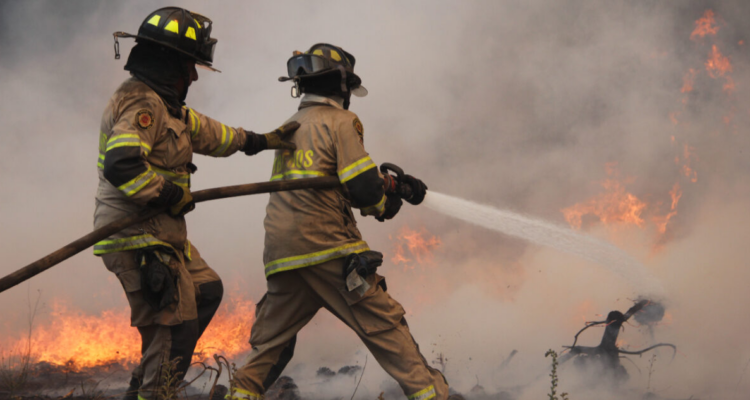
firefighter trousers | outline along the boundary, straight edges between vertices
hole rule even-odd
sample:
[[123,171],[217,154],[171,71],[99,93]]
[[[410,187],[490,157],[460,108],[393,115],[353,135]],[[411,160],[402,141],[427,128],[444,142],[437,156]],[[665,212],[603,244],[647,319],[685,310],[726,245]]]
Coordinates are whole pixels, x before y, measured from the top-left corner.
[[[223,285],[217,273],[206,264],[196,249],[191,247],[191,259],[173,257],[174,266],[179,274],[177,286],[180,298],[178,303],[157,312],[146,303],[140,290],[140,273],[135,251],[125,251],[102,255],[103,260],[108,269],[116,274],[123,286],[131,309],[131,325],[137,328],[141,336],[142,342],[140,363],[133,373],[127,398],[135,398],[135,390],[139,400],[153,400],[158,398],[160,392],[168,388],[165,379],[176,376],[173,386],[179,383],[189,368],[197,341],[204,332],[219,306],[223,295]],[[171,373],[165,374],[165,368],[171,369]]]
[[292,357],[297,334],[313,317],[319,309],[325,308],[347,325],[357,334],[384,370],[398,382],[405,394],[411,400],[448,399],[448,383],[439,371],[431,367],[422,355],[405,321],[403,307],[387,293],[384,278],[376,273],[366,278],[370,288],[362,295],[346,290],[343,274],[343,257],[310,267],[277,273],[268,277],[266,294],[258,305],[250,339],[252,350],[248,362],[235,373],[235,392],[233,398],[227,396],[228,400],[259,400],[264,392],[273,384]]

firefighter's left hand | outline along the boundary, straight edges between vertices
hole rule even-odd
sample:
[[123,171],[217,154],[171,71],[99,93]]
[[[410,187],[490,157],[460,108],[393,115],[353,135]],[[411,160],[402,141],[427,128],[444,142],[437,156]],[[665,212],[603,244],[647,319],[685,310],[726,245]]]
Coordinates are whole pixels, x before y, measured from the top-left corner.
[[300,126],[299,122],[292,121],[269,133],[261,135],[265,137],[267,144],[267,149],[284,149],[295,150],[297,145],[289,141],[292,137],[294,133]]
[[386,195],[386,200],[385,204],[384,211],[381,215],[376,217],[377,220],[381,222],[392,219],[399,211],[403,203],[401,197],[397,194]]

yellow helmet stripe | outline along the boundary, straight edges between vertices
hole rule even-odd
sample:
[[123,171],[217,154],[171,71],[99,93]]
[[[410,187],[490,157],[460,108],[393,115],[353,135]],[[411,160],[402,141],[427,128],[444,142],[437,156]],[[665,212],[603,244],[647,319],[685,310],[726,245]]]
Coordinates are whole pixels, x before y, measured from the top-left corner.
[[196,33],[193,27],[188,27],[187,31],[185,35],[188,38],[190,38],[194,40],[198,40],[196,38]]
[[150,24],[158,27],[158,24],[161,18],[161,16],[159,15],[154,15],[149,19],[148,24]]
[[164,29],[171,32],[179,34],[179,25],[177,20],[171,20],[165,27]]

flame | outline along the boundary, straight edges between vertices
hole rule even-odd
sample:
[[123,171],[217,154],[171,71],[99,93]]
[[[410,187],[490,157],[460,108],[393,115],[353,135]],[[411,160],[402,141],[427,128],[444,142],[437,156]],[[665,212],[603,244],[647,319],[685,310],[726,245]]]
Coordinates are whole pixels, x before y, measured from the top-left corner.
[[[57,300],[53,301],[48,322],[33,328],[30,342],[32,358],[35,362],[44,362],[75,372],[90,368],[119,364],[125,367],[131,367],[140,361],[141,340],[138,331],[130,325],[130,309],[109,309],[93,315],[72,308],[63,301]],[[239,296],[232,296],[220,308],[196,347],[193,361],[203,361],[215,353],[221,353],[231,359],[249,351],[250,347],[248,341],[254,316],[254,303]],[[3,349],[22,349],[29,346],[29,341],[25,338],[2,344]]]
[[694,151],[694,147],[684,144],[683,149],[683,158],[685,162],[682,168],[683,175],[691,180],[691,182],[696,183],[698,179],[697,177],[697,173],[691,166],[691,160],[695,159]]
[[706,10],[701,18],[695,21],[695,28],[691,34],[690,39],[693,40],[707,36],[715,36],[719,29],[714,16],[714,12],[711,10]]
[[652,217],[652,220],[656,226],[658,232],[662,235],[666,233],[667,224],[668,224],[671,218],[677,215],[676,207],[682,195],[682,192],[680,188],[679,182],[676,182],[669,193],[671,197],[672,201],[671,205],[670,210],[666,215],[660,216],[656,215]]
[[[587,215],[595,216],[604,224],[617,223],[633,224],[639,227],[643,227],[645,223],[641,216],[647,204],[625,189],[624,183],[617,180],[619,173],[615,162],[606,165],[608,178],[601,182],[604,192],[585,202],[576,204],[570,207],[561,210],[567,222],[576,229],[580,229],[582,225],[582,216]],[[625,183],[630,183],[627,179]]]
[[[397,265],[404,264],[404,270],[415,269],[415,263],[419,265],[429,265],[434,259],[434,250],[441,246],[442,242],[437,236],[432,235],[423,227],[418,231],[410,229],[408,226],[403,226],[399,231],[396,237],[396,242],[393,249],[394,254],[390,260]],[[407,251],[409,256],[407,258]]]
[[683,77],[683,85],[681,89],[681,93],[689,93],[693,91],[693,88],[698,71],[692,68],[690,68],[687,73]]
[[707,60],[705,64],[706,69],[708,73],[712,78],[716,78],[721,77],[728,73],[732,72],[732,66],[729,58],[725,56],[721,53],[716,45],[713,45],[711,51]]

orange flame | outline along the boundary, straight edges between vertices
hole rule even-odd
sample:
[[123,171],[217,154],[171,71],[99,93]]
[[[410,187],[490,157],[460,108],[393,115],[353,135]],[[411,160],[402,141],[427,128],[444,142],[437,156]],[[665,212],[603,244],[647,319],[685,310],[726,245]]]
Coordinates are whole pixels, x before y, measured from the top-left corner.
[[[430,264],[434,257],[433,251],[441,246],[442,242],[438,237],[430,234],[425,228],[421,228],[420,231],[415,231],[404,225],[399,231],[396,237],[397,242],[395,243],[391,260],[395,265],[404,264],[404,270],[413,269],[415,268],[413,261],[420,265]],[[407,251],[409,256],[407,258]]]
[[694,154],[694,148],[685,143],[683,149],[683,154],[684,164],[682,168],[683,175],[689,178],[691,182],[696,183],[698,179],[697,176],[697,172],[691,166],[691,161],[696,158]]
[[658,215],[653,216],[652,219],[656,227],[658,232],[662,235],[666,233],[666,229],[667,225],[671,218],[677,214],[676,208],[679,201],[682,195],[682,192],[680,188],[679,182],[674,185],[672,189],[669,193],[671,197],[672,201],[670,211],[665,215],[660,216]]
[[721,77],[728,73],[732,72],[732,66],[729,58],[725,56],[721,53],[716,45],[713,45],[708,59],[705,64],[706,69],[709,74],[712,78],[716,78]]
[[616,163],[606,164],[608,177],[601,184],[605,191],[586,202],[576,204],[570,207],[561,210],[567,222],[576,229],[580,229],[582,225],[582,216],[587,215],[596,216],[601,222],[606,224],[618,222],[628,224],[633,224],[639,227],[644,227],[644,221],[641,215],[646,207],[645,203],[626,190],[623,183],[617,180],[619,174],[616,167]]
[[692,92],[696,76],[698,71],[692,68],[690,68],[687,73],[683,77],[683,85],[681,89],[681,93],[688,93]]
[[696,26],[690,37],[692,41],[707,36],[713,36],[717,34],[719,27],[716,23],[713,10],[706,10],[701,18],[695,21]]
[[[80,371],[84,369],[116,364],[128,367],[138,363],[140,359],[141,340],[137,330],[130,326],[130,309],[116,310],[106,310],[94,315],[89,315],[79,310],[72,309],[62,301],[53,301],[49,321],[33,328],[31,340],[32,359],[36,362],[43,362],[62,367],[69,371]],[[203,361],[214,353],[222,353],[230,359],[251,350],[248,341],[254,316],[254,302],[233,295],[219,310],[198,344],[194,356],[194,361]],[[21,339],[5,344],[1,348],[15,350],[28,347],[28,339]]]

